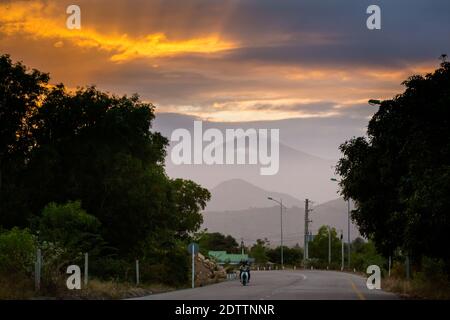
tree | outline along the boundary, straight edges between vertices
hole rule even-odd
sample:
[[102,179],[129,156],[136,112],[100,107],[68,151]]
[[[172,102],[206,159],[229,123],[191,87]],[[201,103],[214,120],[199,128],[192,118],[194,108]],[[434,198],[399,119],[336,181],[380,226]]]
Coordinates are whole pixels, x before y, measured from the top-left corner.
[[239,245],[237,241],[232,236],[228,235],[226,236],[220,233],[205,233],[200,237],[199,241],[199,246],[202,251],[206,253],[209,251],[226,251],[229,253],[239,253]]
[[269,249],[267,246],[267,242],[265,240],[257,239],[256,243],[251,247],[250,252],[250,256],[255,259],[255,263],[260,264],[264,264],[268,262],[269,260],[267,253]]
[[28,229],[21,230],[17,228],[14,228],[0,233],[0,275],[12,277],[12,276],[17,274],[22,275],[30,274],[35,259],[36,249],[36,240]]
[[381,268],[386,264],[386,259],[384,258],[378,253],[374,244],[372,241],[365,242],[362,238],[357,238],[352,242],[351,263],[352,267],[359,271],[365,272],[368,266],[372,265],[376,265]]
[[176,229],[177,231],[177,236],[183,238],[187,238],[189,234],[199,229],[203,221],[203,216],[199,213],[205,209],[207,203],[210,199],[211,195],[210,192],[194,182],[189,180],[177,179],[171,181],[172,194],[173,198],[174,210],[175,215],[174,219],[177,223]]
[[18,225],[25,225],[28,217],[25,211],[21,210],[25,199],[20,196],[23,185],[20,176],[20,172],[25,165],[29,151],[34,144],[30,131],[30,126],[28,120],[36,111],[42,97],[46,92],[49,76],[36,70],[28,70],[22,63],[13,63],[8,55],[0,55],[0,62],[0,224],[8,228]]
[[97,218],[86,213],[81,207],[81,202],[71,202],[61,205],[55,203],[51,203],[44,208],[41,218],[39,220],[39,240],[55,243],[73,252],[73,254],[89,252],[90,253],[98,253],[101,248],[103,241],[100,235],[100,222]]
[[[317,234],[311,242],[309,242],[309,256],[312,258],[319,259],[323,265],[328,265],[329,247],[329,226],[321,226],[319,229]],[[337,234],[336,228],[331,228],[330,232],[331,234],[331,260],[332,264],[340,264],[341,260],[341,241]]]
[[[137,95],[120,97],[101,91],[94,87],[81,88],[73,92],[67,91],[63,84],[48,86],[49,76],[36,71],[29,72],[22,64],[13,64],[7,55],[0,58],[0,144],[1,172],[6,172],[0,192],[0,226],[10,228],[15,226],[23,228],[33,224],[42,229],[41,238],[75,247],[81,243],[84,248],[96,246],[97,236],[104,239],[122,259],[141,257],[148,263],[170,262],[172,258],[184,272],[188,269],[185,248],[186,243],[202,222],[201,212],[210,198],[209,191],[192,181],[178,179],[172,180],[166,175],[164,164],[168,140],[159,133],[151,130],[155,107],[150,103],[141,102]],[[186,275],[166,274],[172,278],[184,279]],[[69,230],[78,229],[77,235]]]
[[[286,265],[293,265],[300,264],[303,258],[303,250],[297,245],[292,248],[285,246],[283,246],[283,263]],[[281,262],[281,246],[279,246],[275,248],[271,248],[267,250],[267,255],[270,261],[270,262],[280,264]]]
[[163,163],[167,141],[158,133],[154,133],[149,130],[154,116],[152,105],[140,102],[137,96],[120,98],[103,93],[94,88],[80,89],[74,93],[69,93],[60,85],[50,90],[38,111],[31,119],[33,136],[37,145],[31,152],[28,165],[25,171],[26,175],[27,194],[31,200],[29,210],[37,213],[47,204],[51,202],[65,203],[74,199],[80,199],[85,209],[101,221],[105,240],[122,251],[131,253],[149,232],[155,232],[155,228],[165,220],[170,220],[166,205],[170,191],[170,183],[164,172]]
[[440,68],[425,76],[412,76],[403,83],[406,88],[404,92],[390,100],[382,101],[378,111],[369,122],[367,138],[355,138],[340,146],[343,156],[337,165],[337,173],[342,176],[342,193],[347,198],[352,198],[356,204],[356,209],[352,213],[352,217],[365,237],[373,240],[380,251],[386,256],[399,248],[418,261],[423,255],[444,260],[450,275],[450,251],[442,246],[450,242],[448,211],[450,211],[450,127],[450,63],[443,59]]

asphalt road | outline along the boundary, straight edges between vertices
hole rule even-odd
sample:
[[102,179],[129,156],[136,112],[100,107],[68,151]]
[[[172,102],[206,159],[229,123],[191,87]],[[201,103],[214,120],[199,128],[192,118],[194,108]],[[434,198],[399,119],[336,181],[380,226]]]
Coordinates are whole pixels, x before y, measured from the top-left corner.
[[248,286],[242,286],[238,280],[228,281],[208,286],[192,289],[188,289],[153,295],[137,298],[140,300],[278,300],[381,300],[386,300],[399,299],[395,294],[385,292],[381,290],[369,290],[366,286],[366,279],[360,276],[348,273],[329,271],[311,271],[307,270],[289,271],[252,271],[251,280]]

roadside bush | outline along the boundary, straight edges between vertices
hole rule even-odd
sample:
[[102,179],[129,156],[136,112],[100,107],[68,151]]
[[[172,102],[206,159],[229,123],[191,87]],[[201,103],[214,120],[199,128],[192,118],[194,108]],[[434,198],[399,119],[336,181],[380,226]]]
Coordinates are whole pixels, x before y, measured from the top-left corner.
[[170,255],[166,255],[163,260],[163,264],[165,265],[165,269],[163,283],[172,286],[179,286],[183,285],[187,283],[189,279],[189,268],[190,262],[189,256],[184,248],[176,247]]
[[61,246],[76,254],[85,252],[98,253],[104,242],[99,234],[100,230],[100,221],[95,217],[87,213],[82,209],[80,201],[62,204],[50,203],[45,207],[39,220],[39,228],[40,240],[59,244]]
[[190,260],[188,255],[184,248],[173,248],[169,255],[161,256],[157,259],[153,259],[152,261],[142,261],[140,264],[140,274],[141,282],[151,284],[160,283],[175,287],[181,287],[187,284],[189,280]]
[[135,282],[135,268],[134,262],[112,257],[103,257],[101,258],[95,258],[90,261],[90,271],[91,275],[99,279],[109,281],[116,281]]
[[28,229],[22,229],[14,228],[8,231],[5,231],[0,234],[0,274],[11,276],[11,275],[16,274],[24,275],[31,274],[33,269],[35,259],[36,247],[36,242],[34,237]]
[[392,266],[391,269],[391,277],[396,278],[405,278],[406,276],[405,266],[403,262],[398,261],[394,261]]
[[427,257],[423,257],[421,263],[422,271],[421,271],[426,279],[433,281],[445,283],[448,283],[449,280],[445,271],[445,264],[443,260],[439,259],[435,259]]

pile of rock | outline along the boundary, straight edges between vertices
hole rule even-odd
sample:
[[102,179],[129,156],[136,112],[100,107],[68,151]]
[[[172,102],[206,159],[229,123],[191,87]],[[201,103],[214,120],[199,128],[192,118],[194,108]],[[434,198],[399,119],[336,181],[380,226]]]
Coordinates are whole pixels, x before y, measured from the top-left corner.
[[217,264],[213,261],[209,259],[204,257],[200,252],[195,259],[195,273],[196,271],[195,283],[196,287],[216,283],[221,281],[226,280],[227,277],[225,269],[221,266]]

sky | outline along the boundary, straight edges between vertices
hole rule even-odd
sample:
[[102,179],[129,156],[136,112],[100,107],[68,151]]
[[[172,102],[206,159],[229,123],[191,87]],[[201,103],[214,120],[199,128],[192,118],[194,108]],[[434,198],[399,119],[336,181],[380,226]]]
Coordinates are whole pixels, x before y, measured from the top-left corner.
[[[101,89],[117,94],[139,93],[143,100],[155,103],[158,112],[178,113],[221,122],[264,121],[287,119],[333,119],[338,123],[354,119],[361,130],[362,120],[366,120],[376,111],[366,103],[370,99],[387,99],[402,91],[402,80],[413,74],[430,72],[438,66],[440,54],[450,53],[450,2],[434,0],[367,1],[363,0],[334,1],[272,0],[100,0],[55,1],[35,0],[14,1],[1,0],[0,5],[0,53],[6,53],[30,66],[50,73],[54,83],[62,82],[69,88],[94,84]],[[382,30],[368,30],[366,26],[367,6],[377,4],[381,7]],[[81,30],[66,29],[66,8],[71,4],[77,4],[81,9]]]

